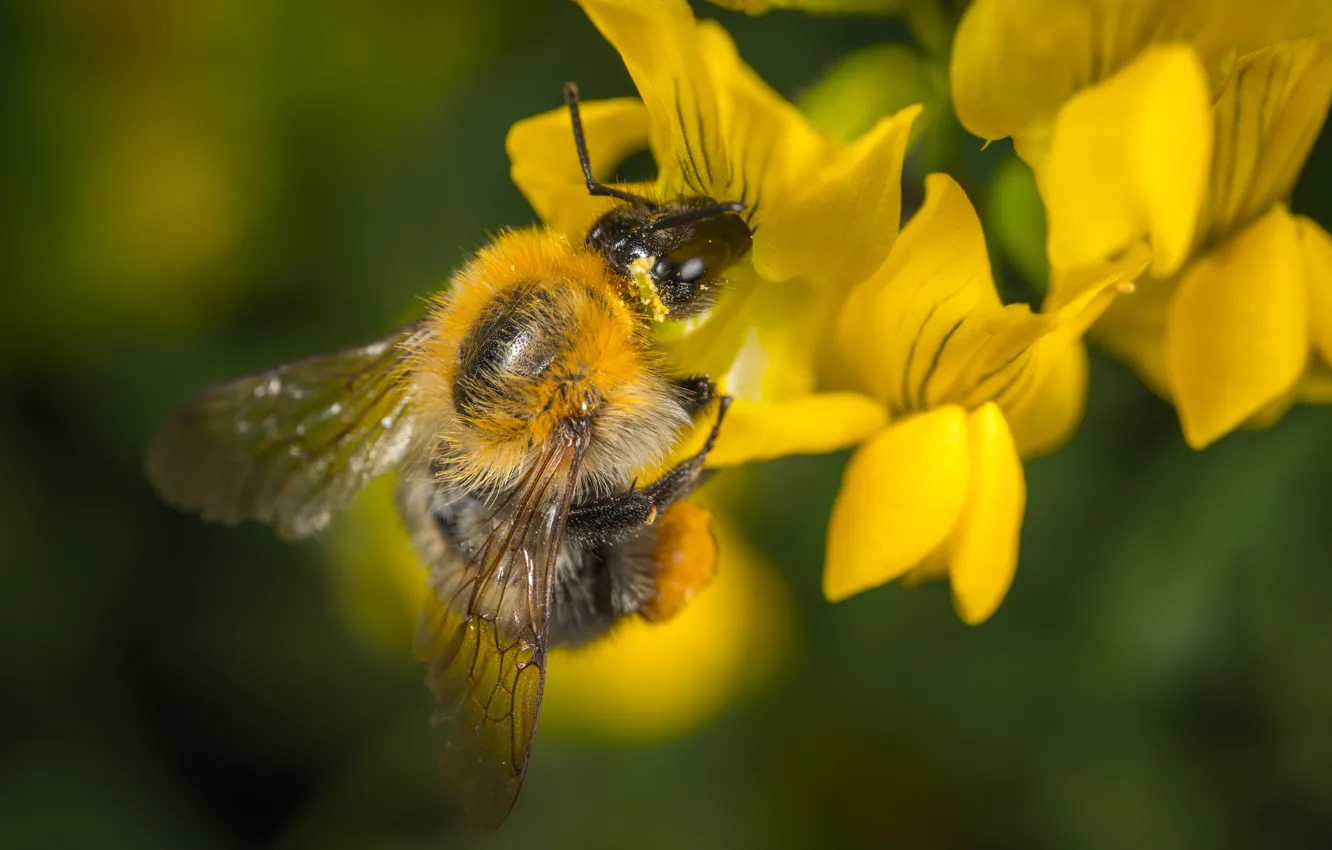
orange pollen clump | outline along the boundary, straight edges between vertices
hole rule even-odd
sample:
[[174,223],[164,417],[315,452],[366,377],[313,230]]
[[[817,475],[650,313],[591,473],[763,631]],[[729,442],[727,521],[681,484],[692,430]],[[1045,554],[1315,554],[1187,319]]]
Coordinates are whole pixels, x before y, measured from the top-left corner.
[[678,502],[666,510],[658,520],[656,541],[652,553],[652,562],[656,571],[654,596],[642,610],[643,617],[652,621],[663,621],[674,617],[695,594],[710,583],[716,572],[717,546],[710,529],[710,515],[707,510],[687,502]]

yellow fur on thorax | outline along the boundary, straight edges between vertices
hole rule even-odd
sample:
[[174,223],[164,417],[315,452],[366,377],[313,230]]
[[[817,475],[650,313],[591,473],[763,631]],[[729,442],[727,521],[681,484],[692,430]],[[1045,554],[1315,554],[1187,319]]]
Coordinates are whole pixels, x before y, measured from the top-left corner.
[[[597,487],[621,486],[631,467],[663,457],[680,427],[678,406],[670,398],[642,324],[621,300],[616,282],[599,256],[549,230],[532,228],[503,233],[454,274],[449,288],[433,297],[425,339],[414,353],[413,367],[418,413],[434,440],[432,451],[453,479],[466,486],[503,486],[515,480],[538,456],[563,418],[577,416],[585,404],[597,404],[593,436],[584,459],[585,479]],[[461,345],[496,296],[517,286],[536,286],[558,300],[562,310],[575,316],[578,329],[548,373],[530,382],[530,397],[517,393],[525,415],[463,418],[454,411],[453,390]],[[571,373],[579,377],[576,381],[558,379]]]

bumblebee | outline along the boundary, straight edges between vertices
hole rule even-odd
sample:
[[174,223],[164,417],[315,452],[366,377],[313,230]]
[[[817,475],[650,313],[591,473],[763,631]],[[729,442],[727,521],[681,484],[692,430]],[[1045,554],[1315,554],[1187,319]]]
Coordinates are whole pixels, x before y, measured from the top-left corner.
[[[302,539],[323,530],[369,480],[399,469],[398,504],[415,548],[428,568],[430,593],[415,634],[415,654],[429,665],[426,680],[436,699],[435,720],[449,724],[444,762],[474,823],[495,828],[507,817],[522,784],[538,716],[549,648],[593,641],[625,616],[668,619],[712,576],[716,554],[705,511],[681,500],[697,486],[729,403],[707,376],[669,374],[651,334],[655,323],[700,315],[718,295],[728,268],[748,254],[752,236],[742,205],[689,194],[659,201],[600,183],[593,177],[579,114],[577,88],[564,87],[576,150],[589,193],[614,201],[578,244],[537,226],[503,233],[464,263],[418,321],[368,343],[259,371],[209,389],[181,406],[156,435],[147,454],[146,474],[164,501],[214,522],[268,522],[283,539]],[[707,437],[700,449],[643,485],[634,472],[664,465],[697,418],[710,416]]]

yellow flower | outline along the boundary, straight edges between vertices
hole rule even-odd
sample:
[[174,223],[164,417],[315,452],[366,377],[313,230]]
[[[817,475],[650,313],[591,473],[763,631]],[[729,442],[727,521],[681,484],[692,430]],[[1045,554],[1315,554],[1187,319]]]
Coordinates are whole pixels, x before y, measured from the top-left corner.
[[1312,220],[1292,215],[1284,205],[1326,115],[1332,94],[1332,50],[1326,42],[1308,39],[1270,46],[1240,58],[1212,113],[1215,151],[1193,242],[1186,261],[1172,275],[1155,275],[1140,281],[1141,297],[1114,306],[1097,330],[1108,346],[1133,365],[1158,392],[1175,401],[1188,444],[1201,449],[1242,423],[1268,424],[1296,395],[1315,401],[1311,392],[1329,363],[1329,348],[1319,342],[1332,324],[1332,303],[1323,296],[1332,285],[1332,268],[1323,261],[1330,236]]
[[[1085,391],[1085,360],[1079,336],[1108,302],[1112,284],[1140,271],[1145,262],[1137,251],[1062,282],[1065,292],[1038,315],[1023,306],[1003,307],[995,290],[978,221],[961,189],[944,175],[930,178],[927,204],[898,239],[900,172],[906,142],[918,109],[902,110],[849,144],[822,136],[739,61],[729,37],[713,23],[695,23],[683,1],[581,0],[586,12],[621,53],[643,98],[587,104],[587,133],[601,177],[634,148],[649,145],[660,168],[654,192],[696,192],[753,205],[753,266],[738,271],[717,310],[703,323],[662,335],[678,368],[715,375],[737,400],[710,461],[722,465],[866,443],[852,459],[830,524],[825,593],[833,601],[900,576],[950,575],[962,618],[977,623],[993,613],[1013,576],[1024,497],[1021,457],[1047,451],[1066,439],[1080,417]],[[516,124],[508,138],[514,179],[544,219],[576,238],[609,202],[587,198],[563,110]],[[649,33],[659,50],[639,50]]]
[[[708,722],[738,698],[772,679],[791,651],[792,613],[789,592],[779,575],[715,514],[712,522],[719,548],[718,574],[710,586],[669,621],[650,624],[635,618],[619,624],[610,636],[583,648],[553,650],[541,721],[544,732],[612,740],[660,739],[684,734]],[[370,642],[399,658],[410,651],[413,631],[427,591],[426,574],[396,513],[391,496],[393,475],[371,483],[332,531],[326,551],[333,567],[335,600],[355,629]]]
[[1128,361],[1156,391],[1176,403],[1186,441],[1200,449],[1243,423],[1268,424],[1294,397],[1312,401],[1329,366],[1327,346],[1329,268],[1323,260],[1329,237],[1316,223],[1292,216],[1284,206],[1332,100],[1332,6],[1311,0],[1077,0],[977,0],[958,28],[952,64],[952,92],[959,117],[969,130],[988,139],[1009,136],[1035,173],[1047,208],[1049,262],[1058,271],[1097,266],[1138,242],[1151,246],[1152,264],[1135,297],[1118,301],[1094,330],[1109,348]]
[[1079,337],[1115,294],[1115,284],[1130,280],[1146,266],[1145,250],[1130,252],[1117,264],[1061,282],[1063,295],[1034,315],[1025,305],[1003,305],[995,290],[980,222],[962,190],[945,174],[928,177],[926,202],[901,235],[882,267],[851,290],[836,319],[834,370],[840,380],[867,392],[888,409],[893,421],[859,448],[848,465],[829,527],[824,594],[835,601],[899,577],[949,576],[959,616],[973,624],[990,617],[1005,596],[1015,571],[1025,492],[1021,458],[1050,450],[1068,437],[1080,418],[1085,394],[1085,358]]
[[[583,114],[594,171],[603,179],[631,152],[647,145],[658,163],[658,176],[650,190],[660,195],[704,194],[721,201],[742,201],[752,210],[753,261],[733,271],[725,293],[709,317],[693,326],[662,331],[672,364],[681,371],[710,374],[736,399],[710,464],[726,465],[796,453],[821,452],[855,444],[883,424],[882,407],[860,394],[816,392],[819,337],[845,287],[866,277],[885,260],[898,231],[902,161],[917,107],[883,119],[857,140],[847,143],[819,134],[794,106],[775,93],[739,58],[730,37],[715,22],[696,22],[685,0],[582,0],[580,6],[621,54],[642,98],[586,102]],[[559,109],[515,124],[507,138],[513,179],[545,222],[577,239],[613,201],[588,196],[576,157],[567,112]]]

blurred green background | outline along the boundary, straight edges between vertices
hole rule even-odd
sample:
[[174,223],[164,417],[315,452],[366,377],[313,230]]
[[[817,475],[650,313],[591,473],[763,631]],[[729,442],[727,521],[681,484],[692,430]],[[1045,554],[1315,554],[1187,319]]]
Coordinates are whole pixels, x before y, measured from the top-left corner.
[[[477,835],[460,821],[439,772],[420,667],[360,637],[337,606],[320,545],[282,545],[263,527],[211,528],[157,505],[139,469],[152,427],[193,390],[242,371],[367,337],[393,325],[494,230],[533,218],[508,178],[502,139],[512,121],[559,105],[561,83],[577,79],[588,98],[632,93],[628,74],[570,2],[155,0],[13,0],[0,6],[0,375],[0,516],[4,533],[0,594],[0,848],[22,848],[814,847],[844,843],[907,848],[1332,847],[1332,409],[1297,409],[1269,431],[1236,433],[1202,454],[1185,448],[1172,413],[1119,366],[1097,356],[1088,419],[1070,448],[1028,467],[1029,497],[1017,583],[996,617],[977,629],[956,620],[943,585],[883,587],[832,607],[819,594],[824,524],[845,457],[792,459],[733,474],[747,496],[738,524],[794,589],[800,648],[777,681],[683,739],[623,746],[542,734],[516,813],[497,835]],[[1030,295],[1032,229],[1003,144],[983,151],[944,117],[908,161],[907,198],[918,197],[923,170],[948,165],[981,208],[1008,295]],[[796,97],[850,50],[909,38],[897,19],[812,19],[790,12],[753,19],[700,5],[732,30],[745,57],[781,92]],[[1332,138],[1324,132],[1294,199],[1294,209],[1332,226]]]

